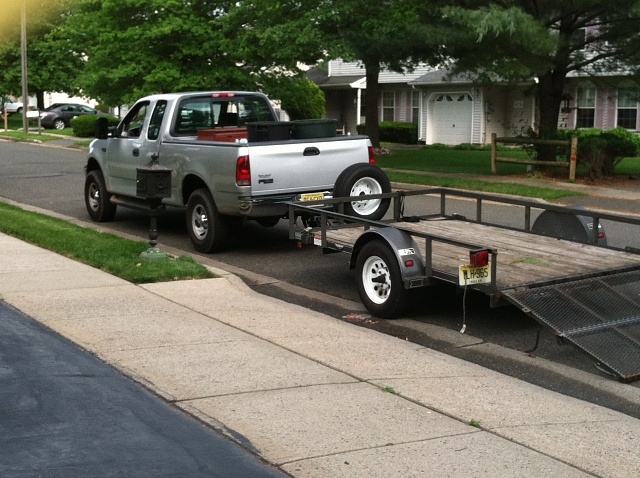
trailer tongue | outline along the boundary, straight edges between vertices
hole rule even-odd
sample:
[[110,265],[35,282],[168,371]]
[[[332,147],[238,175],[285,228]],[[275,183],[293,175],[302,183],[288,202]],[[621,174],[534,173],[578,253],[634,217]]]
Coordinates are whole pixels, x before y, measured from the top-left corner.
[[638,270],[522,290],[512,290],[502,291],[503,297],[517,306],[527,314],[542,324],[551,327],[560,338],[569,342],[597,361],[602,368],[618,377],[621,381],[630,382],[640,379],[640,271]]
[[[625,382],[640,380],[640,256],[638,248],[615,248],[605,242],[601,221],[640,227],[640,218],[587,210],[568,208],[524,199],[441,188],[433,188],[420,191],[403,191],[359,197],[361,201],[391,198],[393,202],[393,217],[382,221],[370,221],[351,217],[336,211],[344,211],[344,204],[354,202],[352,198],[337,198],[318,201],[289,203],[289,207],[308,216],[318,216],[320,226],[299,229],[290,210],[290,238],[305,244],[321,246],[325,252],[341,252],[351,254],[350,268],[356,269],[357,287],[363,303],[372,314],[384,318],[393,318],[401,314],[407,302],[408,290],[429,285],[432,280],[442,280],[489,295],[491,306],[508,301],[542,324],[551,328],[557,335],[595,359],[599,368]],[[491,223],[483,221],[483,201],[524,210],[524,223],[519,226]],[[475,202],[475,220],[447,212],[448,197]],[[428,214],[404,216],[408,200],[414,196],[422,196],[425,204],[436,201],[436,210]],[[552,214],[557,221],[552,231],[536,230],[533,216],[544,217]],[[574,240],[575,230],[558,230],[567,224],[584,226],[584,240]],[[469,242],[466,237],[489,243],[489,247]]]

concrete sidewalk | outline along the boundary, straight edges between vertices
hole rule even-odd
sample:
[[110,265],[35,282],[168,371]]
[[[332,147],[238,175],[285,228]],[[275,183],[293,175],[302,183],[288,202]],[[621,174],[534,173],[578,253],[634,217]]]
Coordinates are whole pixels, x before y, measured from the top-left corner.
[[[640,420],[544,389],[414,344],[255,293],[233,275],[217,270],[220,278],[137,286],[87,266],[0,234],[0,298],[86,349],[184,411],[197,417],[295,477],[471,477],[591,476],[626,477],[640,476]],[[611,380],[612,386],[626,386]]]

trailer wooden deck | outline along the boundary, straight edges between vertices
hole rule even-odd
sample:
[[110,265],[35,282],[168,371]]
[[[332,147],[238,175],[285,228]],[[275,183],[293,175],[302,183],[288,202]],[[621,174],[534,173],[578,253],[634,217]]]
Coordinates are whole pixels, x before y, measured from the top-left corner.
[[[500,290],[510,289],[534,283],[555,281],[570,277],[585,276],[605,271],[640,267],[640,255],[627,252],[538,235],[530,233],[456,219],[436,218],[412,222],[392,222],[391,226],[411,232],[427,235],[434,238],[432,242],[432,268],[457,277],[459,266],[469,262],[469,249],[442,242],[437,238],[468,242],[498,250],[497,265],[496,287]],[[349,252],[365,228],[361,225],[330,229],[326,229],[327,240]],[[414,236],[423,255],[427,254],[426,241]]]

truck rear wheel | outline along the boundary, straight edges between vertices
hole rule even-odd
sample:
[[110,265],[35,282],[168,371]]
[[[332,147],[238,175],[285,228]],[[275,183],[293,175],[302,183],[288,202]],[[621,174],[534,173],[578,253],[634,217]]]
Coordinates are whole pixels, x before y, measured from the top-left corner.
[[217,252],[226,248],[228,244],[230,225],[228,219],[219,213],[210,192],[206,189],[198,189],[190,195],[187,205],[186,221],[191,241],[197,251],[204,253]]
[[103,175],[100,170],[93,170],[88,173],[85,180],[85,204],[91,219],[97,222],[106,222],[110,221],[114,218],[116,211],[116,206],[109,201],[111,196],[107,191]]
[[402,313],[408,300],[408,291],[403,286],[400,268],[396,257],[387,244],[379,240],[375,240],[364,245],[357,257],[356,264],[356,276],[358,292],[363,303],[369,312],[378,317],[385,318],[394,318]]
[[[375,194],[390,193],[391,189],[390,182],[385,173],[379,168],[370,164],[356,164],[349,167],[342,172],[336,181],[334,188],[334,197],[352,197]],[[379,220],[383,218],[389,207],[390,203],[390,199],[372,199],[368,200],[353,201],[345,204],[344,207],[345,214],[369,220]]]

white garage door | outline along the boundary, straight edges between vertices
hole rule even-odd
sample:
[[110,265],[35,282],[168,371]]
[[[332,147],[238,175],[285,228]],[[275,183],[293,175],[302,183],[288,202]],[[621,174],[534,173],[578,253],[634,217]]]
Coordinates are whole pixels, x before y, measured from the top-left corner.
[[432,107],[431,123],[432,127],[432,142],[452,145],[471,142],[472,114],[473,99],[468,93],[444,93],[442,94],[436,94],[433,100]]

